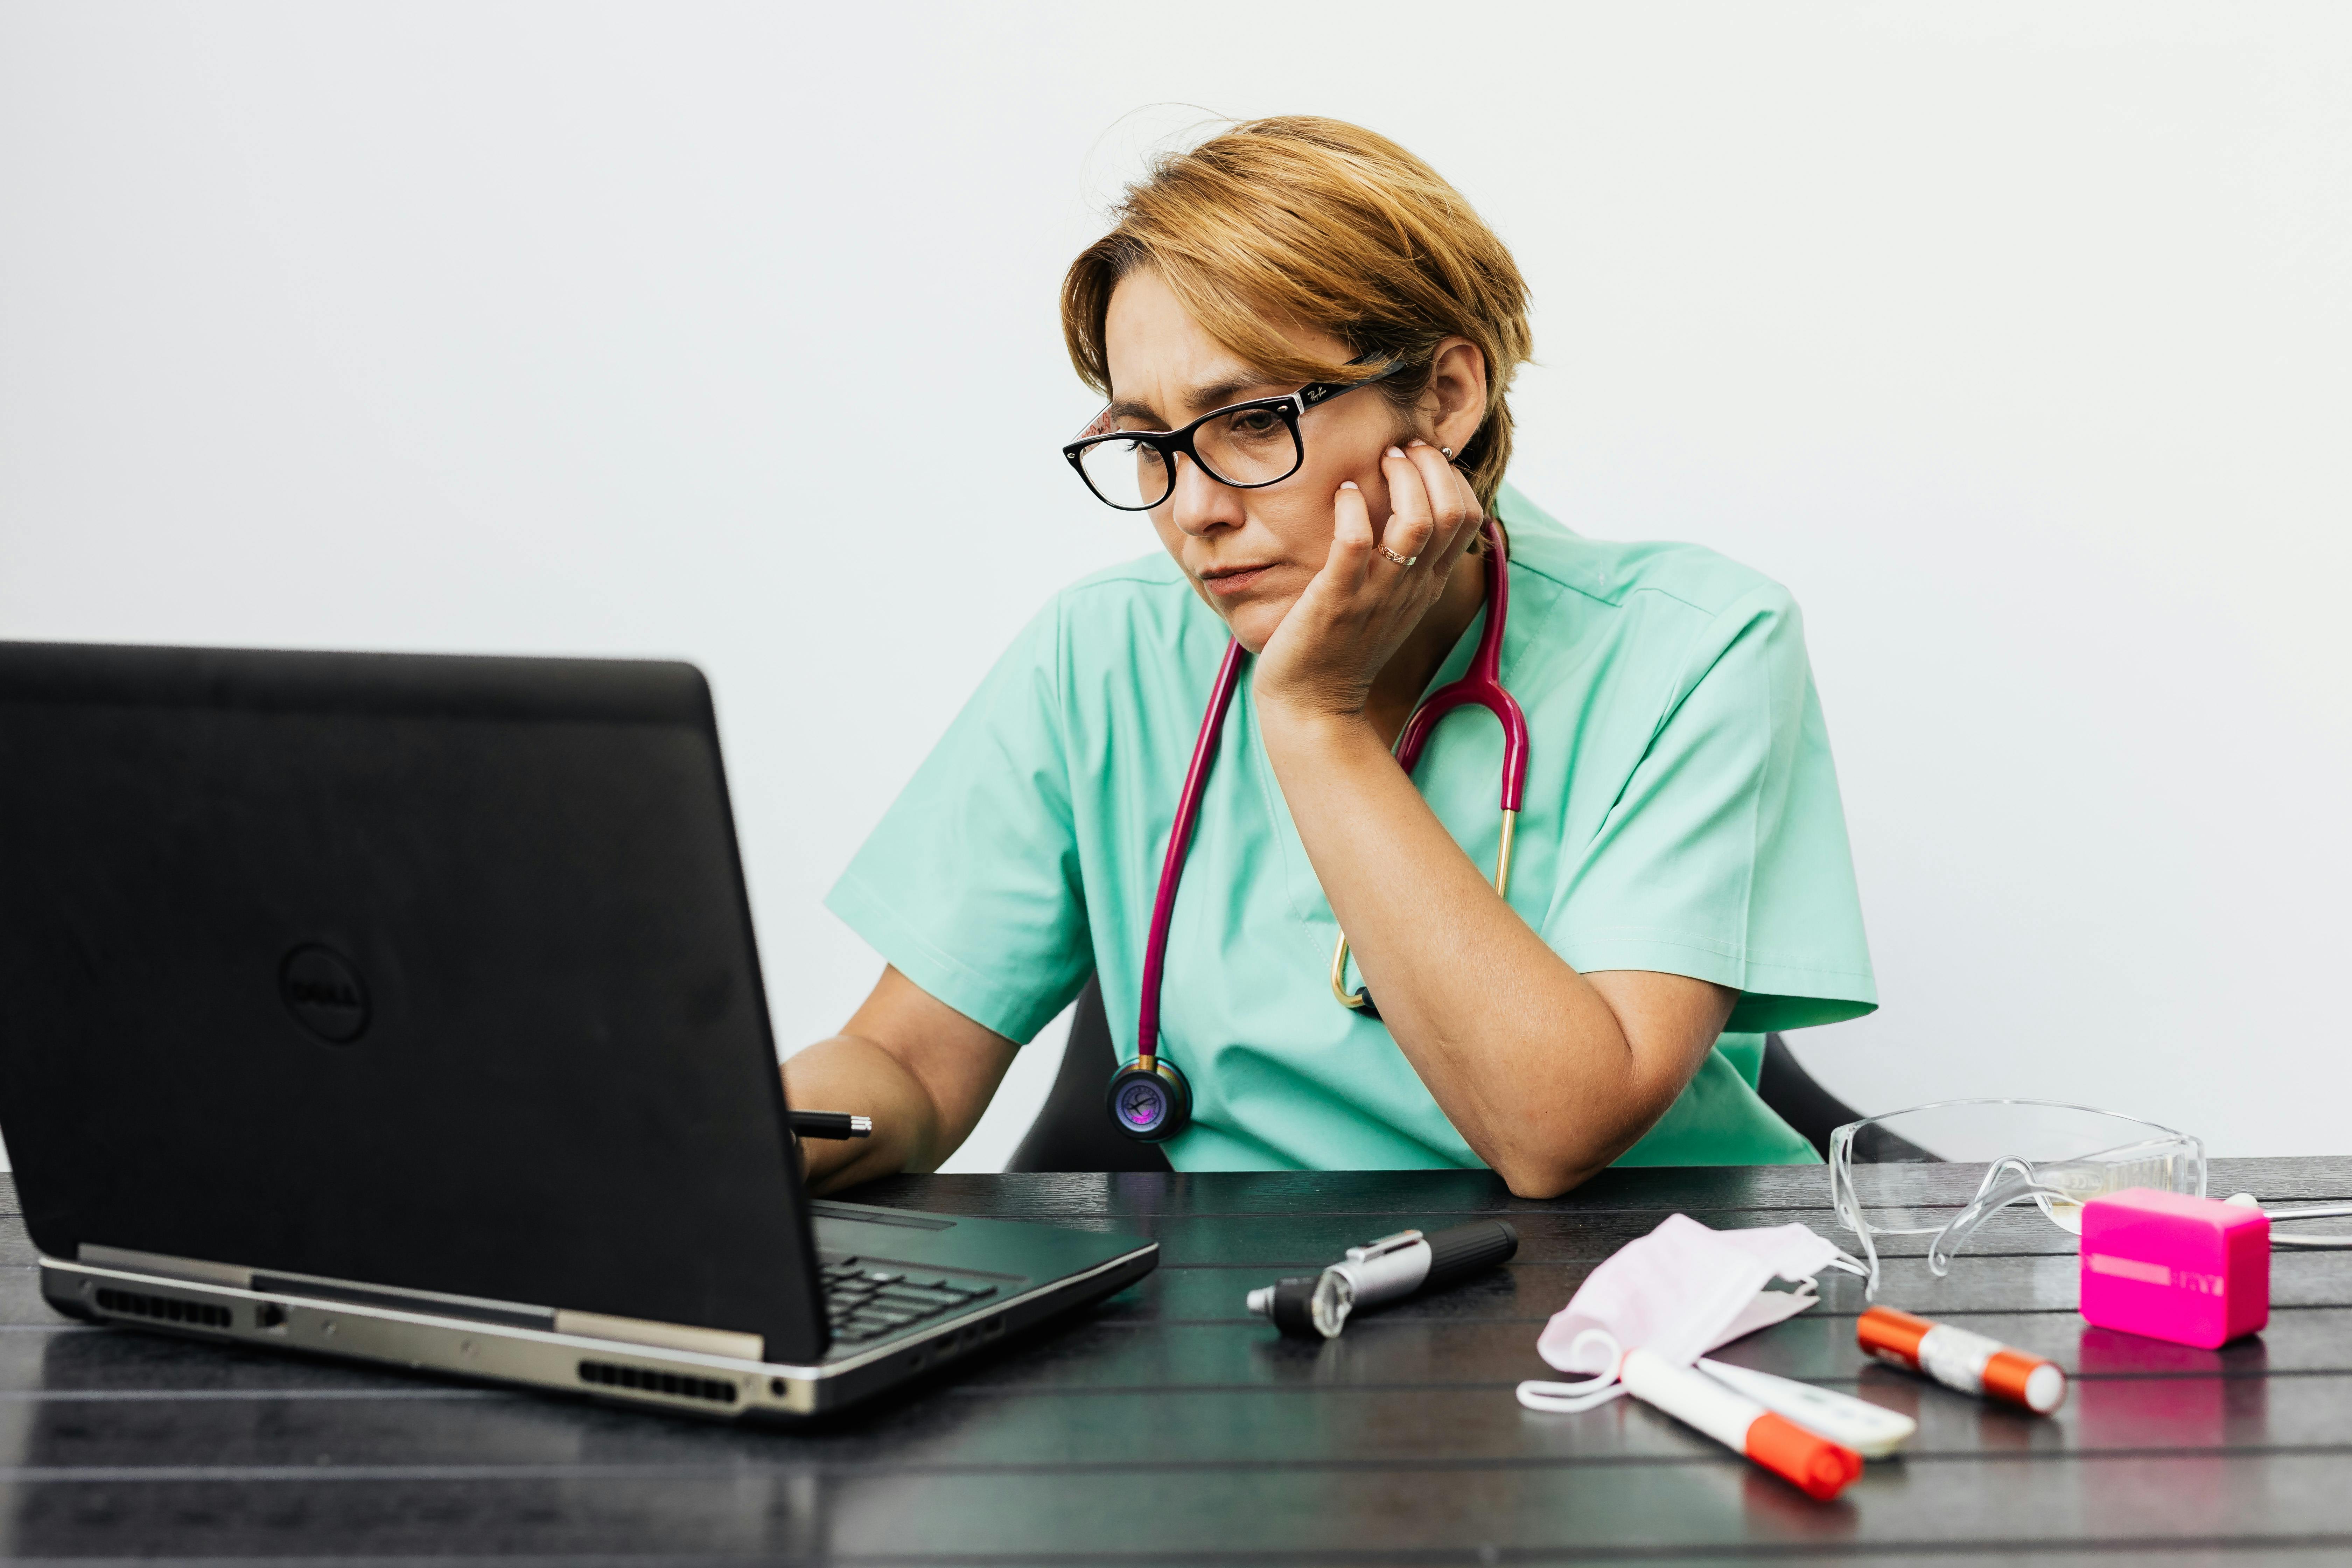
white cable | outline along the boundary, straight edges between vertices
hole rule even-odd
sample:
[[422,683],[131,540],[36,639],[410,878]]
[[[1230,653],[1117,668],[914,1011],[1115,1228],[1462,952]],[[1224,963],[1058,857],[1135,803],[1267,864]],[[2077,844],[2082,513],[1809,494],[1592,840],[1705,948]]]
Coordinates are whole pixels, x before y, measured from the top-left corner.
[[[2263,1208],[2252,1194],[2241,1193],[2232,1195],[2225,1201],[2236,1205],[2258,1208],[2275,1225],[2281,1222],[2352,1216],[2352,1204],[2335,1204],[2299,1208]],[[2273,1245],[2314,1248],[2352,1248],[2352,1236],[2320,1236],[2284,1234],[2273,1228],[2270,1238]]]

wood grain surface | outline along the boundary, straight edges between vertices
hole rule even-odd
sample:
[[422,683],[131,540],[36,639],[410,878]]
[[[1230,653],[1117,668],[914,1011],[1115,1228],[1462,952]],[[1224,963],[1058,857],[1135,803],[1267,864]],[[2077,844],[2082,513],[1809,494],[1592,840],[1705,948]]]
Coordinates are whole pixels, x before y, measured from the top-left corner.
[[[1520,1410],[1512,1385],[1549,1373],[1533,1352],[1538,1330],[1598,1261],[1676,1209],[1724,1227],[1801,1220],[1839,1241],[1821,1168],[1612,1171],[1563,1201],[1521,1204],[1484,1173],[896,1177],[856,1195],[896,1206],[1142,1231],[1163,1245],[1160,1270],[1108,1303],[932,1384],[814,1428],[742,1427],[64,1321],[41,1303],[12,1187],[0,1180],[0,1546],[13,1558],[743,1560],[889,1563],[1894,1561],[1957,1568],[2352,1562],[2352,1253],[2277,1253],[2270,1328],[2215,1352],[2091,1329],[2075,1313],[2074,1239],[2032,1213],[2001,1215],[1938,1281],[1912,1244],[1892,1249],[1883,1299],[2055,1358],[2076,1374],[2073,1398],[2053,1418],[2032,1418],[1865,1363],[1853,1344],[1860,1282],[1828,1275],[1821,1307],[1727,1349],[1727,1359],[1853,1392],[1917,1417],[1918,1437],[1829,1505],[1818,1504],[1657,1413],[1625,1401],[1574,1417]],[[1514,1264],[1454,1292],[1367,1320],[1322,1347],[1284,1342],[1242,1310],[1245,1289],[1387,1231],[1489,1214],[1510,1217],[1524,1239]],[[2212,1187],[2282,1200],[2352,1197],[2352,1159],[2216,1161]],[[1922,1169],[1917,1202],[1957,1205],[1974,1184],[1965,1170]]]

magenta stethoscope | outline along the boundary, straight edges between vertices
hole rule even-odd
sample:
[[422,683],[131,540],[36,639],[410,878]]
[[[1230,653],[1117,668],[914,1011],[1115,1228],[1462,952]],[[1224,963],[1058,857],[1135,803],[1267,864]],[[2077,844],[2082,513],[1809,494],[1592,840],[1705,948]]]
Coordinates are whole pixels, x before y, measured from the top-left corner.
[[[1214,682],[1182,788],[1159,880],[1143,967],[1136,1057],[1116,1073],[1107,1091],[1107,1109],[1119,1131],[1139,1141],[1160,1142],[1179,1134],[1190,1121],[1192,1096],[1182,1073],[1158,1053],[1160,985],[1174,901],[1205,785],[1245,653],[1239,642],[1228,646]],[[1412,773],[1436,722],[1458,708],[1473,704],[1495,714],[1506,742],[1501,784],[1501,834],[1494,884],[1498,895],[1507,896],[1515,828],[1527,778],[1528,731],[1522,709],[1500,682],[1499,667],[1508,597],[1507,547],[1501,531],[1491,521],[1483,525],[1486,621],[1469,668],[1462,678],[1428,695],[1412,711],[1394,748],[1399,765]],[[1380,1016],[1368,991],[1345,984],[1349,946],[1343,931],[1336,946],[1330,973],[1332,994],[1341,1005],[1373,1018]]]

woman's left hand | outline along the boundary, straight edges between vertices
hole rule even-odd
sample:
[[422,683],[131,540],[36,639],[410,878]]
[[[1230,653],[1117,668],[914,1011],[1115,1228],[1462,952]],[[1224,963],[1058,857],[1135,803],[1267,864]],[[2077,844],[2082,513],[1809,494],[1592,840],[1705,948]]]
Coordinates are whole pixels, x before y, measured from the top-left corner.
[[[1405,447],[1389,447],[1381,463],[1391,505],[1384,528],[1375,531],[1365,495],[1352,480],[1343,484],[1335,497],[1335,532],[1327,560],[1257,656],[1252,676],[1253,697],[1261,708],[1307,716],[1353,717],[1363,714],[1376,678],[1444,591],[1454,565],[1479,531],[1485,514],[1467,480],[1436,447],[1416,439]],[[1407,567],[1381,553],[1376,545],[1414,563]]]

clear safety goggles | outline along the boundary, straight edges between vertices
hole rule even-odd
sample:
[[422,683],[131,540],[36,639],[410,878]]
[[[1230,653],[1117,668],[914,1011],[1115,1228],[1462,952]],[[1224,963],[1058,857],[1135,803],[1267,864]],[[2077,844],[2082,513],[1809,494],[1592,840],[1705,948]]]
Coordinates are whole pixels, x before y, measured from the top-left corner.
[[[1931,1236],[1927,1260],[1934,1277],[1946,1276],[1954,1252],[1993,1214],[2028,1199],[2056,1225],[2079,1236],[2084,1202],[2136,1186],[2204,1196],[2207,1163],[2201,1140],[2160,1125],[2079,1106],[2017,1100],[1965,1100],[1930,1104],[1845,1124],[1831,1133],[1830,1171],[1832,1203],[1838,1221],[1855,1233],[1869,1270],[1868,1293],[1874,1300],[1880,1279],[1879,1240],[1894,1237]],[[1986,1169],[1972,1198],[1954,1213],[1948,1180],[1939,1180],[1936,1166],[1980,1163]]]
[[[1934,1277],[1946,1276],[1956,1250],[1993,1214],[2029,1199],[2056,1226],[2079,1236],[2084,1202],[2132,1187],[2207,1196],[2207,1161],[2200,1139],[2161,1125],[2079,1106],[2021,1100],[1966,1100],[1935,1103],[1848,1123],[1831,1134],[1830,1171],[1832,1203],[1838,1221],[1854,1233],[1868,1270],[1868,1295],[1874,1300],[1880,1279],[1879,1239],[1892,1237],[1931,1236],[1927,1260]],[[2332,1205],[2301,1209],[2266,1209],[2276,1245],[2326,1247],[2352,1246],[2352,1237],[2281,1234],[2277,1222],[2352,1215],[2352,1205]],[[1955,1213],[1949,1180],[1939,1180],[1934,1167],[1955,1164],[1985,1166],[1974,1195]],[[2260,1207],[2255,1197],[2240,1193],[2228,1201]]]

